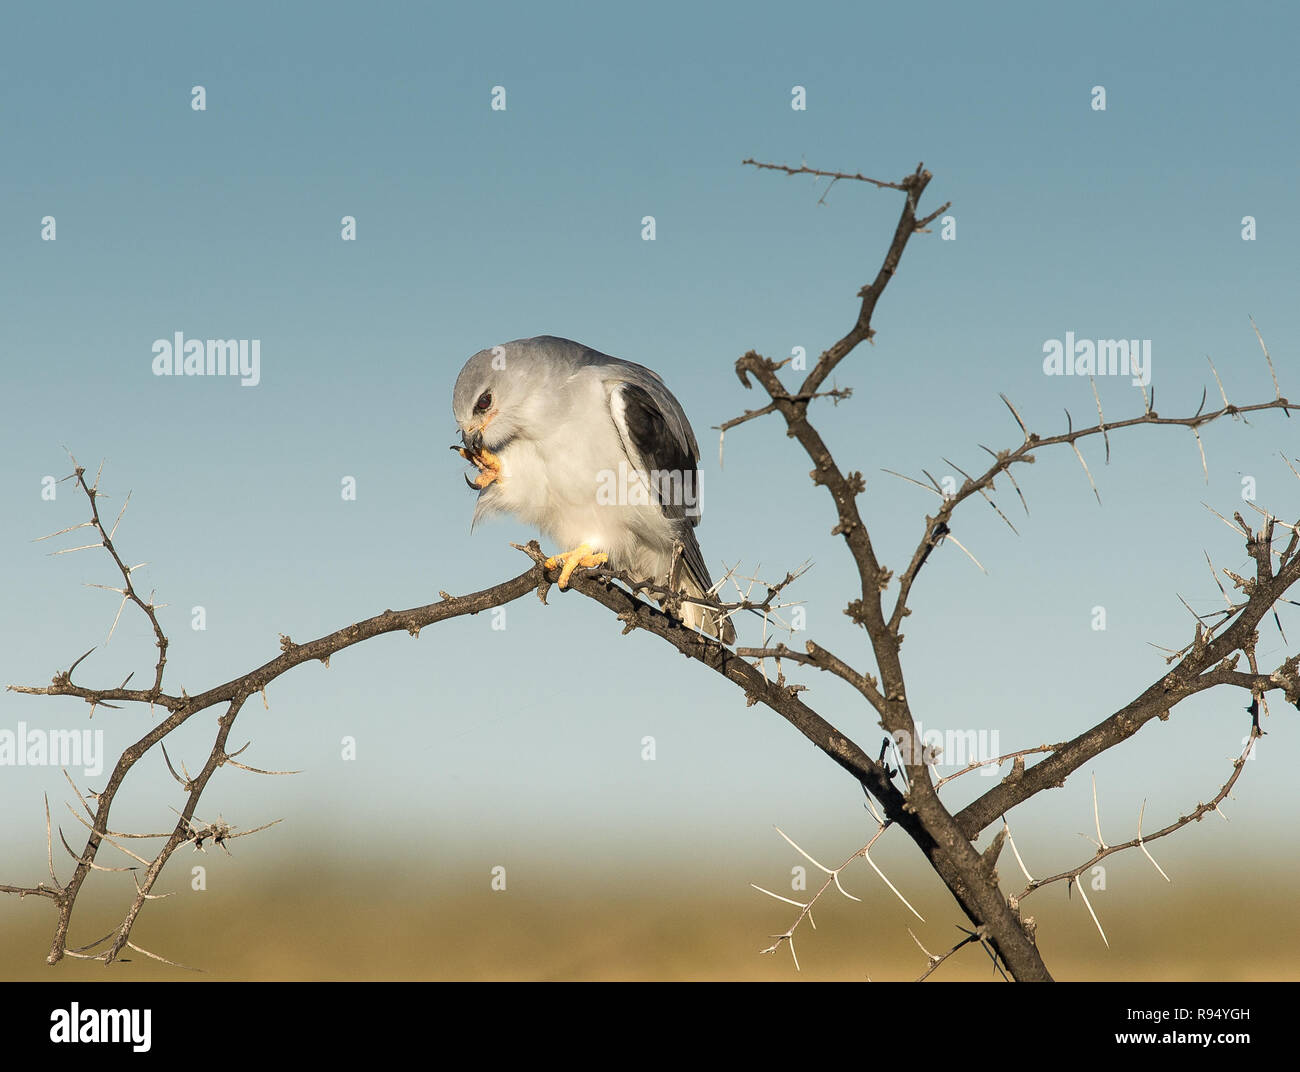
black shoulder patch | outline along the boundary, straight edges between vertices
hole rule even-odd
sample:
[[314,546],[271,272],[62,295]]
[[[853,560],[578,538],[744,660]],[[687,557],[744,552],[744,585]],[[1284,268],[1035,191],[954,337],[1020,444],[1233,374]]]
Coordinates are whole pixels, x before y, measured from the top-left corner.
[[632,444],[650,469],[696,473],[696,462],[673,435],[657,405],[646,390],[632,383],[623,383],[617,389],[624,404],[624,419]]
[[699,522],[699,476],[697,462],[692,452],[677,440],[653,398],[645,389],[633,383],[623,382],[616,389],[623,406],[622,423],[652,486],[651,492],[666,517],[673,521],[677,537],[683,545],[685,565],[699,587],[707,591],[712,582],[693,530]]

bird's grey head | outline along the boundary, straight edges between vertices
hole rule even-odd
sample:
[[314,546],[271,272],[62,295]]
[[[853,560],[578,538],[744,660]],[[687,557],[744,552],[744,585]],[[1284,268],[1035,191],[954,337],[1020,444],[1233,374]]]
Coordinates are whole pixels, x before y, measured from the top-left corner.
[[453,411],[466,449],[473,453],[486,449],[497,454],[529,428],[535,411],[544,404],[552,387],[549,381],[563,375],[570,348],[580,352],[579,344],[544,336],[532,339],[517,340],[480,351],[468,360],[458,376],[453,393]]

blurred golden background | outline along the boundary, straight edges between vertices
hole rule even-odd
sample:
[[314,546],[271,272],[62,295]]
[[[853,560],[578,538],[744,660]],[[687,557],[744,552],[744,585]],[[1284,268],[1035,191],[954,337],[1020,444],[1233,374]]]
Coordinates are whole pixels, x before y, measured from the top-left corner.
[[[506,891],[492,891],[488,870],[447,875],[397,859],[345,872],[332,861],[303,856],[275,859],[265,848],[230,858],[179,853],[159,888],[175,889],[195,862],[207,866],[207,892],[187,890],[146,906],[132,938],[138,945],[201,971],[176,969],[133,953],[131,962],[110,966],[67,959],[53,968],[44,964],[56,913],[47,901],[9,897],[0,902],[0,978],[7,980],[866,980],[911,980],[925,970],[925,958],[908,934],[908,926],[934,953],[946,950],[961,936],[954,925],[964,922],[934,879],[913,868],[890,873],[929,922],[919,923],[859,860],[844,872],[844,885],[864,902],[851,903],[831,889],[814,912],[817,930],[803,923],[794,936],[801,969],[795,972],[788,947],[766,957],[758,952],[793,921],[797,910],[748,888],[749,879],[790,897],[802,897],[751,866],[749,877],[720,883],[706,860],[669,860],[641,874],[604,874],[598,863],[576,870],[523,865],[508,870]],[[1215,875],[1166,885],[1144,861],[1128,860],[1112,865],[1108,890],[1089,892],[1111,945],[1107,950],[1078,895],[1060,884],[1039,891],[1025,902],[1025,913],[1037,918],[1039,943],[1049,967],[1060,980],[1280,980],[1300,978],[1300,925],[1295,908],[1296,872]],[[130,897],[130,878],[115,874],[117,899],[105,898],[106,882],[74,918],[73,945],[111,930]],[[937,969],[936,980],[988,980],[995,977],[987,954],[969,946]]]

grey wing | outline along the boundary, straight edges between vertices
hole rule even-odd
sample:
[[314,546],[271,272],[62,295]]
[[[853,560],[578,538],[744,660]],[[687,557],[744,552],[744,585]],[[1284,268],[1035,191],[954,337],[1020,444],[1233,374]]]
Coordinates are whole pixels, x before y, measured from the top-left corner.
[[[651,496],[672,524],[675,538],[683,544],[683,562],[696,583],[704,591],[713,584],[692,528],[700,522],[699,499],[698,447],[688,421],[680,406],[656,375],[640,366],[622,362],[618,377],[608,381],[611,414],[629,458],[635,467],[650,476]],[[620,377],[634,369],[646,375],[637,375],[638,382]]]

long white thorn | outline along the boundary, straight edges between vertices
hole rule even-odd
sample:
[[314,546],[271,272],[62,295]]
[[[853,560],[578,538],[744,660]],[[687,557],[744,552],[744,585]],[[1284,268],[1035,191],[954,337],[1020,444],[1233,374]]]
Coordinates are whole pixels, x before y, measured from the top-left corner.
[[91,544],[59,550],[50,553],[51,556],[74,552],[85,549],[99,548],[103,546],[102,541]]
[[1082,897],[1095,924],[1105,944],[1109,949],[1109,943],[1104,931],[1084,891],[1082,881],[1076,880],[1076,885],[1079,889]]
[[861,902],[862,899],[850,894],[841,885],[838,872],[834,872],[832,875],[835,885],[841,894],[852,901]]
[[1159,873],[1166,881],[1171,883],[1172,881],[1150,854],[1142,837],[1142,826],[1145,804],[1144,798],[1140,811],[1138,826],[1138,843],[1143,852]]
[[791,899],[774,893],[751,882],[751,887],[769,896],[796,907],[804,908],[808,907],[806,903]]
[[868,863],[891,890],[906,907],[921,921],[925,922],[924,918],[907,900],[901,893],[877,866],[871,858],[868,851],[864,850],[863,854]]
[[86,521],[49,534],[41,537],[34,538],[31,542],[40,542],[81,528],[93,526],[93,521]]
[[1099,847],[1103,849],[1108,847],[1105,842],[1100,827],[1098,801],[1095,776],[1095,771],[1092,776],[1092,789],[1094,809],[1094,814],[1098,843]]
[[833,870],[824,866],[813,858],[803,850],[778,827],[774,827],[779,835],[785,840],[798,852],[806,859],[826,874],[831,875],[836,874]]
[[987,575],[988,571],[970,551],[964,547],[964,545],[950,532],[943,534],[942,540],[950,540],[960,548],[971,560],[983,572]]
[[1010,845],[1018,863],[1027,880],[1031,883],[1035,881],[1028,871],[1020,855],[1012,837],[1009,827],[1004,817],[1004,827],[1007,837],[1007,842]]

